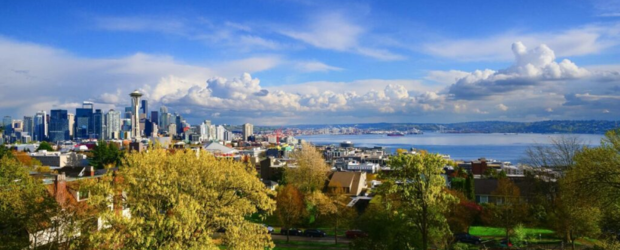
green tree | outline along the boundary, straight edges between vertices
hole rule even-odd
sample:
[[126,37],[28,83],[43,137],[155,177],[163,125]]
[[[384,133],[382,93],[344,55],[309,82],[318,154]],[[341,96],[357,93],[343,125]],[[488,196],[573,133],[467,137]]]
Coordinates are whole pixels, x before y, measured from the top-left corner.
[[36,151],[39,152],[37,151],[43,150],[50,151],[54,151],[53,147],[48,143],[48,142],[44,141],[43,142],[42,141]]
[[58,205],[54,199],[50,196],[42,182],[29,176],[29,172],[18,160],[5,156],[0,159],[0,232],[0,241],[3,247],[11,249],[36,248],[42,244],[36,240],[30,241],[27,233],[35,233],[39,231],[50,227],[53,221],[52,220],[58,210]]
[[[280,188],[276,201],[277,206],[276,213],[281,224],[282,224],[283,228],[290,229],[293,225],[297,224],[302,217],[305,211],[305,207],[304,203],[303,196],[299,190],[295,186],[291,185],[286,185],[282,188]],[[286,233],[287,239],[287,243],[289,240],[289,234],[287,229]]]
[[325,215],[331,211],[331,205],[330,201],[323,192],[324,187],[331,169],[326,163],[321,153],[313,146],[307,143],[303,143],[301,150],[295,152],[291,155],[297,166],[286,169],[284,173],[285,182],[295,186],[303,195],[306,206],[308,223],[313,223],[318,216]]
[[334,237],[335,243],[338,243],[338,233],[339,229],[344,228],[350,225],[352,221],[357,215],[355,209],[347,206],[351,199],[344,191],[345,190],[341,188],[337,187],[330,190],[327,195],[331,203],[330,209],[327,213],[328,224],[332,226],[334,233]]
[[394,210],[402,218],[401,222],[410,225],[419,230],[421,237],[422,249],[428,249],[429,243],[444,243],[450,233],[447,221],[444,215],[452,204],[457,202],[456,198],[445,192],[446,182],[442,174],[447,161],[437,154],[419,153],[421,154],[399,155],[391,157],[388,163],[392,170],[390,174],[385,176],[385,183],[381,185],[379,192],[385,199],[389,208]]
[[98,169],[102,169],[108,166],[117,167],[121,165],[125,152],[120,150],[116,144],[117,143],[107,143],[101,140],[97,144],[92,151],[92,157],[90,160],[90,164],[94,166],[94,167]]
[[[191,150],[170,151],[151,148],[147,152],[128,154],[122,166],[115,172],[105,176],[92,188],[90,202],[101,211],[100,216],[104,224],[104,228],[90,236],[94,248],[117,249],[219,249],[212,238],[220,235],[215,232],[222,228],[226,230],[219,239],[229,249],[257,249],[272,248],[273,244],[266,228],[261,225],[249,222],[244,218],[259,211],[270,213],[275,209],[275,203],[270,196],[274,195],[256,176],[255,170],[242,163],[227,159],[218,159],[204,151],[199,154]],[[127,212],[131,216],[124,216]]]
[[510,180],[507,178],[499,178],[497,189],[491,193],[496,202],[488,204],[486,208],[489,216],[486,217],[489,222],[494,225],[505,229],[506,238],[509,238],[510,234],[514,227],[523,222],[524,218],[527,218],[528,209],[527,205],[521,197],[519,188]]
[[475,201],[475,182],[472,173],[468,173],[468,174],[465,180],[465,196],[471,201]]

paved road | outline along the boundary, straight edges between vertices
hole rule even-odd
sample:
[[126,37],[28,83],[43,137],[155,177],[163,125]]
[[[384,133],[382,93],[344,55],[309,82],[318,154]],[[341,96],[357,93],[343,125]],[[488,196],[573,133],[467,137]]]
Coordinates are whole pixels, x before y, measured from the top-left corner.
[[[291,241],[308,241],[317,242],[334,243],[335,241],[333,236],[321,237],[313,237],[293,236],[289,236]],[[272,234],[272,239],[277,240],[286,240],[286,235],[274,234]],[[339,236],[338,239],[338,243],[349,243],[351,240],[343,236]]]

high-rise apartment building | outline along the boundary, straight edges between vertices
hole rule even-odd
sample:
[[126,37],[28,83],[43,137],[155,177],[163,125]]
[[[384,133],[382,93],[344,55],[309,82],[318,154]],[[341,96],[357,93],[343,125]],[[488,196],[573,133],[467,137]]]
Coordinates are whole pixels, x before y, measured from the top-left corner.
[[51,110],[50,114],[49,133],[48,131],[49,137],[49,141],[54,142],[64,141],[70,139],[69,130],[69,123],[68,114],[67,110],[57,109],[55,110]]
[[224,135],[226,130],[222,125],[218,125],[220,126],[217,126],[216,131],[216,139],[219,140],[224,140]]
[[248,141],[248,139],[252,134],[253,136],[253,125],[249,123],[245,123],[243,126],[243,139],[244,141]]
[[106,139],[119,139],[120,137],[121,125],[121,121],[120,112],[113,109],[112,109],[105,115],[106,129],[107,129],[106,134]]

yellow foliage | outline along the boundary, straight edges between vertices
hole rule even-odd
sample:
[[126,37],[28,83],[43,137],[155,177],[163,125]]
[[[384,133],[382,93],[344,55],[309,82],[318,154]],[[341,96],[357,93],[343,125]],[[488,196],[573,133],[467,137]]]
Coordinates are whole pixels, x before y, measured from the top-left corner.
[[[108,175],[91,190],[95,195],[90,199],[93,204],[103,208],[108,206],[111,196],[115,202],[114,211],[105,212],[102,217],[111,227],[96,233],[91,239],[97,248],[152,249],[218,249],[217,245],[221,242],[229,249],[262,249],[274,247],[266,228],[260,225],[249,222],[244,218],[259,211],[274,212],[275,204],[271,197],[275,194],[266,188],[256,176],[255,170],[247,167],[242,163],[227,159],[218,159],[206,152],[201,152],[198,156],[190,150],[172,152],[161,149],[150,148],[148,152],[128,154],[125,162],[114,175]],[[122,217],[121,208],[129,208],[131,218]],[[216,231],[222,228],[226,230],[218,239]]]

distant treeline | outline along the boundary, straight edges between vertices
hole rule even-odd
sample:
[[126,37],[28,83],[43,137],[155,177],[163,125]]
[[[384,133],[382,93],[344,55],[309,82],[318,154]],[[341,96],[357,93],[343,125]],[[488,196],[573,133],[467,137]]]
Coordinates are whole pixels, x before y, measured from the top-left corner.
[[594,120],[553,120],[549,121],[529,122],[513,122],[491,121],[453,123],[379,123],[357,124],[338,124],[294,125],[278,127],[266,126],[260,126],[259,130],[268,130],[280,128],[316,129],[333,127],[337,128],[346,127],[355,127],[366,130],[394,130],[405,131],[414,128],[426,131],[437,131],[442,130],[445,132],[468,133],[570,133],[593,134],[603,134],[607,131],[618,128],[618,121]]

